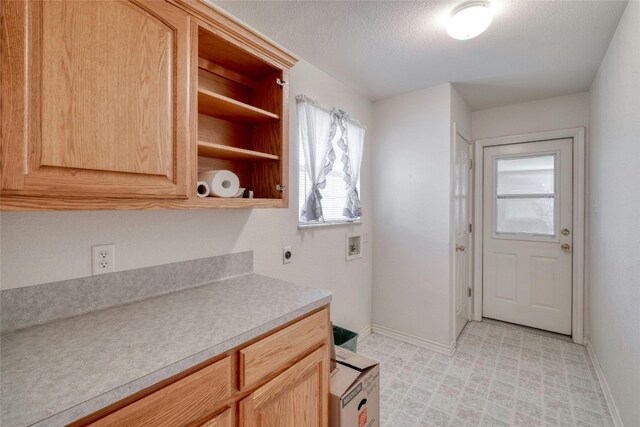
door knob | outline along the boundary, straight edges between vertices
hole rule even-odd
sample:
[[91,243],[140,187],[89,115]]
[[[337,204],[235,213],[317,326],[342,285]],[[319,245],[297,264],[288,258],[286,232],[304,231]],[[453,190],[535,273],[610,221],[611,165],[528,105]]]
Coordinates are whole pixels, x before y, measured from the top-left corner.
[[465,251],[465,247],[462,245],[456,245],[456,251],[464,252]]
[[566,251],[570,250],[571,246],[567,243],[563,243],[561,246],[561,250],[562,249]]

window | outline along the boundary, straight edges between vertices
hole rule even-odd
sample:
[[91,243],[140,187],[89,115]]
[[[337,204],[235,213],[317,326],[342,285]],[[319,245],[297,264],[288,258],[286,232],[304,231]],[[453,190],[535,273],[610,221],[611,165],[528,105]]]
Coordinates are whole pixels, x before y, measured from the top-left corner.
[[298,95],[299,155],[298,173],[299,177],[299,196],[298,205],[300,209],[299,223],[309,225],[313,224],[351,222],[358,220],[361,216],[359,175],[363,149],[364,129],[341,111],[325,109],[302,95]]
[[[351,222],[359,218],[348,218],[343,215],[343,210],[346,203],[347,192],[345,186],[342,158],[342,150],[337,143],[340,138],[338,131],[332,142],[333,148],[336,155],[332,170],[326,177],[326,187],[321,190],[322,198],[322,207],[324,218],[324,222]],[[302,155],[303,149],[301,145],[299,147],[300,158],[299,165],[299,201],[298,205],[301,211],[305,205],[306,198],[312,186],[306,171],[305,157]],[[352,136],[355,132],[354,126],[348,123],[347,133]],[[356,185],[358,193],[361,194],[359,181]],[[300,218],[300,223],[309,223],[303,219]]]
[[556,154],[551,155],[511,158],[496,158],[496,214],[495,228],[497,234],[521,234],[551,236],[555,236],[555,219],[556,205],[555,174]]

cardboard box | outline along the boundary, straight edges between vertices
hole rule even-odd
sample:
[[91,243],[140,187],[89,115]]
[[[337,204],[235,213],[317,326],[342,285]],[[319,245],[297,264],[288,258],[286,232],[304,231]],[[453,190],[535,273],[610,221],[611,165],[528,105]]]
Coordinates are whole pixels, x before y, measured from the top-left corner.
[[330,382],[331,401],[330,405],[331,413],[330,418],[332,427],[380,427],[380,397],[379,374],[379,363],[339,347],[335,348],[337,365],[331,375]]

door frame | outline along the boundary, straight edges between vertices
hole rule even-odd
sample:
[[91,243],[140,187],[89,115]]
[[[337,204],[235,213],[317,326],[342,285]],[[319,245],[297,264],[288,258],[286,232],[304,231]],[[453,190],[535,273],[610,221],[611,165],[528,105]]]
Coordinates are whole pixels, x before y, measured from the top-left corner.
[[483,236],[483,202],[484,148],[494,146],[572,138],[573,156],[573,226],[572,277],[572,338],[574,343],[584,344],[584,306],[585,250],[585,198],[586,194],[585,173],[585,127],[573,128],[475,140],[474,153],[474,195],[473,214],[474,234],[473,245],[474,249],[473,264],[473,281],[472,304],[473,320],[480,322],[482,318]]

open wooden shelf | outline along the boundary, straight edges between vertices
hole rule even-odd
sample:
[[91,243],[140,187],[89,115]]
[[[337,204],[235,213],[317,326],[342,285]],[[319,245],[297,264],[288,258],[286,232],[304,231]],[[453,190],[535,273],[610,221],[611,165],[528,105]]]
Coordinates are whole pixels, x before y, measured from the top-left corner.
[[256,85],[254,80],[241,74],[228,69],[217,64],[202,58],[198,58],[198,68],[204,70],[208,72],[232,81],[250,88],[255,88]]
[[280,117],[275,114],[230,98],[204,89],[198,88],[198,111],[203,114],[229,121],[252,124],[262,124],[277,121]]
[[279,156],[271,154],[250,150],[203,141],[198,141],[198,155],[201,156],[228,160],[247,161],[264,161],[279,160]]
[[204,207],[286,207],[288,203],[287,177],[288,147],[287,134],[288,68],[266,60],[244,45],[231,42],[208,26],[199,25],[198,31],[197,85],[198,99],[197,144],[197,170],[201,172],[209,170],[229,170],[238,176],[241,187],[253,191],[255,199],[221,199],[210,197],[193,201]]
[[51,210],[63,211],[72,210],[146,210],[169,209],[199,209],[222,208],[228,209],[267,208],[282,208],[287,206],[283,200],[270,198],[220,198],[216,197],[176,199],[172,198],[141,199],[125,198],[84,198],[80,200],[76,197],[52,197],[3,195],[0,201],[0,209],[4,211]]

